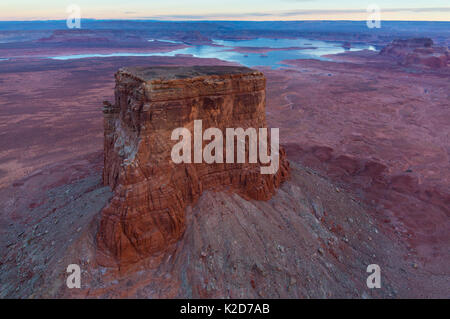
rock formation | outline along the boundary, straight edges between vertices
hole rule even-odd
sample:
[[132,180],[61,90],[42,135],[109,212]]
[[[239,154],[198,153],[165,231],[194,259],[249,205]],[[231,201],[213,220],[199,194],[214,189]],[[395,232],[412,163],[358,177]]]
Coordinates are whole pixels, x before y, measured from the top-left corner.
[[203,130],[211,127],[220,128],[224,133],[226,128],[267,128],[265,116],[265,76],[260,72],[241,67],[140,67],[120,69],[116,74],[115,104],[105,103],[104,114],[104,164],[103,181],[113,189],[114,196],[102,213],[97,239],[100,250],[111,252],[121,264],[129,264],[163,250],[170,244],[174,243],[183,235],[185,228],[185,208],[195,203],[204,190],[218,190],[235,192],[247,199],[266,200],[270,199],[282,182],[289,178],[289,166],[284,150],[280,148],[279,169],[274,175],[264,175],[260,173],[261,163],[227,164],[187,163],[175,164],[171,158],[171,149],[178,141],[171,141],[172,130],[183,126],[193,133],[194,120],[203,120]]
[[415,39],[395,40],[381,50],[380,54],[397,58],[400,64],[408,66],[424,66],[432,68],[440,68],[447,67],[448,63],[450,60],[450,53],[448,49],[443,47],[434,47],[432,39],[426,38],[413,38]]

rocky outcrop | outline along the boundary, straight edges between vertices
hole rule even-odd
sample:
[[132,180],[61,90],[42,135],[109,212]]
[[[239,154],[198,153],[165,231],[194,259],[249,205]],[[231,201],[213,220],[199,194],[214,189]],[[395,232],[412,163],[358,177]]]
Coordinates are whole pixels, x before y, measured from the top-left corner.
[[434,47],[432,39],[426,38],[414,38],[416,39],[399,40],[395,40],[390,44],[381,50],[380,54],[396,58],[400,64],[408,66],[423,66],[433,68],[440,68],[447,67],[450,60],[450,53],[448,49],[443,47]]
[[283,149],[280,149],[279,168],[275,174],[264,175],[260,173],[261,163],[230,164],[226,163],[187,163],[175,164],[171,157],[172,147],[179,141],[172,141],[171,134],[174,129],[184,127],[193,133],[195,120],[202,120],[203,131],[211,127],[220,128],[224,133],[226,128],[267,128],[265,116],[265,76],[261,73],[244,67],[164,67],[150,68],[121,68],[116,74],[115,104],[105,103],[104,114],[104,165],[103,180],[105,185],[110,185],[114,193],[112,200],[102,213],[97,240],[100,250],[111,252],[121,264],[132,263],[165,249],[181,237],[185,229],[185,208],[196,202],[204,190],[217,190],[235,192],[247,199],[266,200],[270,199],[282,182],[289,177],[289,166]]

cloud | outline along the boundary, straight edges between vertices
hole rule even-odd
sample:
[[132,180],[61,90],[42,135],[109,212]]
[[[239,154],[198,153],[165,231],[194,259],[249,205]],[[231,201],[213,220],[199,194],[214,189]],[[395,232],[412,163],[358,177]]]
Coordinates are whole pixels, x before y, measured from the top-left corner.
[[[206,20],[225,19],[254,18],[263,17],[268,19],[273,18],[318,15],[326,15],[355,14],[366,14],[367,12],[365,8],[363,9],[322,9],[300,10],[291,10],[267,12],[254,12],[232,13],[221,13],[201,14],[162,15],[158,15],[147,17],[140,17],[143,18],[150,19],[173,20]],[[385,9],[381,8],[381,13],[393,13],[406,12],[421,13],[440,12],[438,13],[450,12],[450,7],[440,7],[436,8],[391,8]],[[297,1],[299,2],[314,1],[316,0],[283,0],[286,1]]]
[[[336,10],[325,10],[319,9],[321,10],[292,10],[278,13],[283,16],[304,15],[315,14],[329,14],[362,13],[367,13],[366,9],[362,9],[340,10],[342,9]],[[394,8],[386,9],[380,8],[382,12],[388,13],[405,12],[415,12],[419,13],[426,12],[450,12],[450,7],[444,7],[440,8]]]
[[274,15],[271,13],[267,13],[254,12],[250,13],[222,13],[218,14],[186,15],[159,15],[148,17],[145,18],[166,19],[184,19],[188,20],[209,19],[216,19],[229,18],[252,17],[270,17]]

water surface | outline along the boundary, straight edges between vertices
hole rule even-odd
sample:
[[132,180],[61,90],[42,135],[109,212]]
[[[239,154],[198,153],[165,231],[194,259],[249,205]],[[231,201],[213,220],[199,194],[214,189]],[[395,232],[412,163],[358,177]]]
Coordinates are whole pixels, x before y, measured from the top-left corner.
[[[299,39],[280,39],[258,38],[250,40],[213,40],[213,45],[196,45],[185,48],[165,52],[143,53],[120,52],[107,54],[79,54],[60,56],[54,56],[49,58],[60,60],[100,57],[141,56],[165,56],[188,55],[199,58],[215,58],[231,62],[236,62],[248,67],[261,66],[268,66],[274,68],[278,68],[284,65],[280,61],[292,59],[310,59],[327,60],[324,55],[343,53],[347,50],[342,47],[342,42],[323,41],[298,38]],[[243,52],[237,52],[232,49],[240,47],[263,48],[286,49],[284,50],[270,51],[265,53]],[[375,50],[374,46],[366,45],[355,45],[349,50],[354,51],[367,49],[368,50]],[[181,43],[176,41],[153,39],[151,41],[159,41],[177,43]]]

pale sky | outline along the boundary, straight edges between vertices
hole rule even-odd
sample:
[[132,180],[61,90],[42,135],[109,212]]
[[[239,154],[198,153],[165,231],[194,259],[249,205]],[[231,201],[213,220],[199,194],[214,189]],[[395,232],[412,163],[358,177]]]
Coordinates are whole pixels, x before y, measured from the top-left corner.
[[33,20],[40,19],[65,20],[68,15],[65,10],[71,3],[80,6],[82,18],[111,19],[148,19],[171,20],[254,20],[258,21],[267,20],[367,20],[368,14],[366,10],[369,4],[376,4],[381,8],[381,20],[409,20],[450,21],[450,0],[373,0],[369,1],[361,0],[124,0],[0,0],[0,20]]

